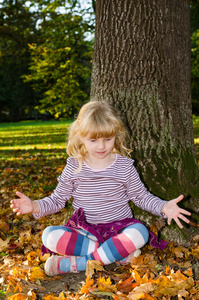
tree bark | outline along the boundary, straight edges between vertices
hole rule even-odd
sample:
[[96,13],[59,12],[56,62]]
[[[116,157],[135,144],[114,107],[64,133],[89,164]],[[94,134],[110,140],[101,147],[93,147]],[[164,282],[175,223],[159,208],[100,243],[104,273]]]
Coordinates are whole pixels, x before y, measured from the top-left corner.
[[149,190],[161,198],[169,200],[183,193],[186,197],[182,204],[193,212],[196,219],[199,211],[198,186],[198,167],[194,145],[192,116],[191,99],[190,32],[189,0],[167,0],[163,1],[151,0],[96,0],[96,24],[91,83],[91,100],[107,100],[118,109],[130,135],[129,146],[134,151],[132,155],[142,179]]

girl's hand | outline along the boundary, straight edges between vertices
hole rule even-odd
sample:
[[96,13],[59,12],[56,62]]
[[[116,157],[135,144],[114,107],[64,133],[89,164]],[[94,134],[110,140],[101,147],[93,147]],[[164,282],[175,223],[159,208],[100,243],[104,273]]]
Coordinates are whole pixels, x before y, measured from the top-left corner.
[[161,212],[166,214],[165,215],[168,217],[168,222],[169,226],[171,224],[171,220],[174,219],[177,224],[180,228],[184,228],[183,227],[181,223],[178,218],[182,219],[182,220],[187,223],[191,222],[183,215],[187,215],[190,216],[191,214],[191,213],[185,210],[180,208],[177,204],[177,203],[181,201],[184,197],[183,195],[180,195],[178,198],[168,201],[163,207]]
[[16,214],[17,212],[17,215],[25,214],[34,212],[38,212],[33,210],[35,210],[35,204],[38,205],[38,204],[30,199],[30,198],[19,192],[16,192],[16,195],[20,198],[11,200],[11,207]]

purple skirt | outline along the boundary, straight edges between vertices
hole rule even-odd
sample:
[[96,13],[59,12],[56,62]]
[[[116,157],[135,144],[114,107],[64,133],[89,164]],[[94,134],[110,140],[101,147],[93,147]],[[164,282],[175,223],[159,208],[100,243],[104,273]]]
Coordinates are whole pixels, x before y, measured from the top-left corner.
[[[119,221],[111,222],[112,223],[95,224],[91,224],[86,221],[86,218],[84,212],[82,208],[77,209],[64,226],[71,228],[77,229],[81,229],[85,230],[90,233],[96,237],[99,243],[103,243],[104,242],[111,237],[116,235],[120,233],[125,227],[138,223],[144,224],[143,223],[136,219],[132,218],[126,218]],[[157,237],[153,232],[149,231],[149,243],[152,247],[161,249],[162,250],[167,246],[168,242],[162,240]],[[41,246],[42,254],[47,253],[53,253],[43,245]]]

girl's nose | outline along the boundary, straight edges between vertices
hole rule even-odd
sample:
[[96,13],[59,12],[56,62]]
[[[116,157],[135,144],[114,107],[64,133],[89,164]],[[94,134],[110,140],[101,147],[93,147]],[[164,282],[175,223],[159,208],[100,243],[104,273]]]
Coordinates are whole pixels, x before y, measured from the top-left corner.
[[103,149],[105,144],[104,141],[104,140],[99,139],[99,142],[98,147],[101,149]]

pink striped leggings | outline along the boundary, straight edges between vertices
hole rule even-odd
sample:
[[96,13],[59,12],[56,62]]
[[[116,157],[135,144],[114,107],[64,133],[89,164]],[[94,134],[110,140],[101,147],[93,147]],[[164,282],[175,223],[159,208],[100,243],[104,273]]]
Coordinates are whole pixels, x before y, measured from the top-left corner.
[[65,226],[50,226],[45,229],[42,236],[42,240],[45,247],[52,251],[57,253],[61,255],[82,256],[86,257],[86,259],[92,259],[101,261],[104,266],[113,262],[122,260],[137,249],[139,249],[147,243],[149,236],[148,230],[144,225],[140,223],[136,223],[125,228],[118,234],[110,238],[103,243],[100,244],[97,240],[95,236],[82,229],[72,229]]

